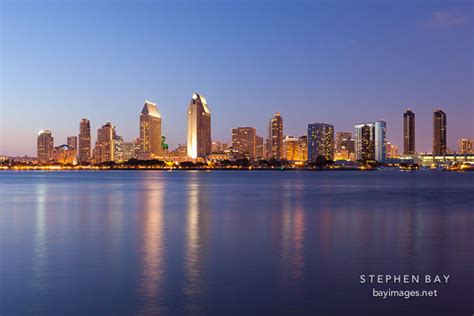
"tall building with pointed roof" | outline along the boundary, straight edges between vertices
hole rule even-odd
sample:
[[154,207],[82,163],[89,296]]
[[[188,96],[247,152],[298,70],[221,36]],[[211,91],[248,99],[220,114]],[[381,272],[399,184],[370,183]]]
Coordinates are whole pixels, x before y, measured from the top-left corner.
[[188,107],[187,116],[187,156],[194,159],[199,157],[204,158],[211,153],[211,147],[212,143],[211,138],[211,113],[204,97],[198,93],[194,93]]
[[161,123],[161,115],[158,110],[155,103],[146,101],[140,114],[140,144],[141,158],[148,159],[152,159],[161,156],[161,144],[162,140]]

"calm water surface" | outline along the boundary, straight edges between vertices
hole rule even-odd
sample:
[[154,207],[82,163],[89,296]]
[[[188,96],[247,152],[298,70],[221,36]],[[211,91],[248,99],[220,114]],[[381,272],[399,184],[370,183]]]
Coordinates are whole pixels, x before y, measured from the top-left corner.
[[[474,173],[461,173],[421,171],[408,173],[394,172],[153,172],[118,171],[98,172],[8,172],[0,172],[0,315],[9,315],[288,315],[473,315],[474,306]],[[451,274],[448,285],[401,285],[359,284],[359,274]],[[386,300],[372,297],[372,289],[438,289],[438,298],[390,298]]]

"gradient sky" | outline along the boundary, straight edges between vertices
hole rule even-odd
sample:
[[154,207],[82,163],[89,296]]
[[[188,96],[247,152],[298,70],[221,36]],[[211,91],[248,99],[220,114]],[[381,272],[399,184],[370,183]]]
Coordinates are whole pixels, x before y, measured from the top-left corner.
[[36,155],[36,137],[39,129],[51,129],[57,146],[66,142],[66,136],[78,135],[79,121],[82,117],[90,118],[94,140],[99,126],[110,120],[125,140],[133,140],[139,133],[139,115],[145,99],[156,102],[163,118],[163,132],[172,148],[186,140],[186,109],[193,92],[198,91],[206,97],[212,113],[212,140],[230,141],[232,127],[253,126],[265,137],[268,118],[278,110],[283,114],[285,135],[303,135],[309,122],[331,122],[338,131],[353,131],[354,123],[382,119],[387,120],[388,140],[402,147],[402,114],[406,108],[412,108],[416,115],[417,151],[431,151],[432,110],[441,106],[448,116],[448,146],[455,149],[459,137],[474,137],[474,1],[293,1],[289,2],[263,1],[135,1],[31,2],[1,1],[1,64],[0,155]]

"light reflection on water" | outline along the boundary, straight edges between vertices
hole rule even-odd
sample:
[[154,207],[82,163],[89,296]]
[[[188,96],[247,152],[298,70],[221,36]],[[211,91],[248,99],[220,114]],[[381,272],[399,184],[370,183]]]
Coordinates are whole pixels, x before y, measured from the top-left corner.
[[370,311],[379,314],[396,315],[410,307],[420,312],[427,308],[426,301],[397,301],[389,306],[371,298],[368,289],[357,283],[359,273],[451,273],[455,282],[442,290],[443,300],[431,302],[440,315],[450,312],[445,306],[455,305],[459,312],[471,310],[472,280],[474,276],[474,252],[472,240],[474,209],[472,198],[474,191],[474,174],[440,173],[369,174],[365,173],[199,172],[70,172],[46,173],[36,172],[14,173],[0,173],[0,315],[33,314],[172,315],[313,314],[317,311],[333,315]]

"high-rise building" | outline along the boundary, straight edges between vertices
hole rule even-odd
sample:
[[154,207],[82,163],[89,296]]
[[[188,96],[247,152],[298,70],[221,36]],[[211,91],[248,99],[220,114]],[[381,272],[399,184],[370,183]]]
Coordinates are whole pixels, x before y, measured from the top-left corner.
[[298,160],[297,158],[298,154],[298,150],[299,138],[292,136],[286,136],[283,141],[283,151],[284,153],[283,158],[287,160],[292,161]]
[[283,119],[280,113],[278,111],[269,121],[269,129],[267,146],[267,150],[268,158],[272,159],[276,159],[278,160],[283,158]]
[[376,161],[384,163],[386,160],[386,122],[382,120],[381,120],[374,122],[374,127],[375,131],[374,135],[375,137],[374,141],[375,145],[375,159]]
[[188,107],[187,116],[187,156],[194,159],[200,157],[204,158],[211,153],[211,113],[204,97],[196,93],[194,93]]
[[433,155],[441,156],[446,154],[447,146],[447,118],[445,113],[440,109],[436,109],[433,114]]
[[256,138],[256,159],[263,159],[265,156],[264,144],[263,137],[261,137],[257,135]]
[[124,162],[124,144],[123,137],[118,135],[115,135],[114,140],[114,161],[118,163]]
[[90,125],[90,121],[84,118],[80,120],[79,139],[79,143],[78,145],[79,147],[77,151],[78,155],[78,159],[79,163],[85,163],[90,162],[91,154],[91,138]]
[[415,116],[414,112],[409,109],[404,113],[403,119],[404,141],[404,149],[403,154],[406,155],[410,155],[415,154]]
[[53,152],[54,142],[51,131],[49,130],[40,130],[38,134],[37,141],[37,156],[38,162],[43,163],[47,163],[51,161]]
[[398,146],[395,145],[390,142],[386,142],[386,157],[389,158],[397,158],[399,157]]
[[386,158],[386,125],[385,121],[380,120],[375,122],[356,124],[355,127],[355,154],[357,160],[385,162]]
[[463,138],[458,140],[458,153],[461,154],[474,154],[474,139],[471,139]]
[[67,145],[72,148],[77,150],[78,149],[77,147],[77,143],[78,139],[77,136],[68,136],[67,139]]
[[296,159],[294,160],[301,161],[307,161],[308,159],[308,139],[306,135],[305,135],[298,137],[298,143]]
[[328,124],[324,123],[313,123],[308,125],[308,161],[315,161],[318,156],[324,157],[327,160],[334,160],[334,129],[333,125]]
[[133,141],[129,142],[123,142],[123,161],[127,161],[134,158],[137,158],[138,156],[136,153],[136,143]]
[[161,119],[161,115],[158,110],[155,103],[146,101],[140,114],[140,139],[141,151],[140,155],[142,159],[152,159],[156,158],[160,156],[162,152],[162,137],[161,128],[162,124]]
[[98,163],[114,161],[115,157],[115,150],[114,141],[116,136],[115,132],[115,128],[109,121],[104,125],[98,129],[98,135],[95,150],[95,162]]
[[256,155],[256,129],[251,127],[240,127],[232,129],[232,146],[235,151],[239,153],[240,156],[245,157],[251,159],[255,159]]
[[336,132],[335,148],[336,146],[335,160],[350,160],[354,152],[354,140],[352,137],[352,133],[350,132]]

